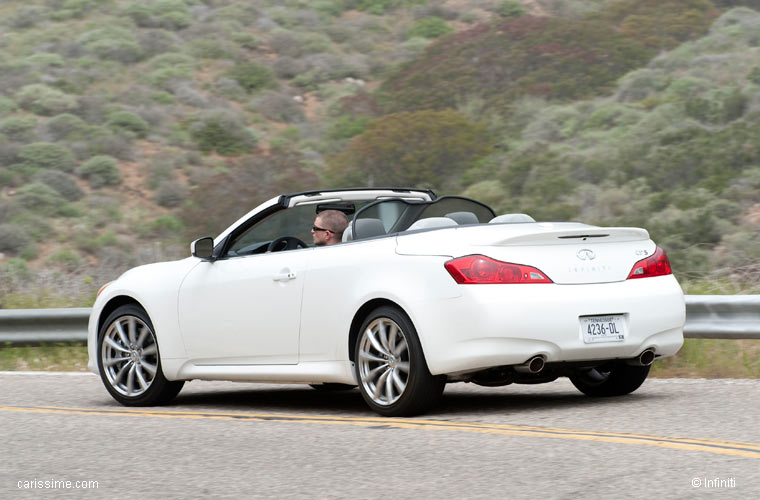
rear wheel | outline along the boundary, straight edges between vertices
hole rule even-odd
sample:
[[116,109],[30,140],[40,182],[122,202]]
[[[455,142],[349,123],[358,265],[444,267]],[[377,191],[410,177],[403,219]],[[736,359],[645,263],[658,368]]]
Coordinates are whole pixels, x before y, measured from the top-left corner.
[[174,398],[183,387],[184,381],[168,381],[163,375],[157,341],[151,321],[143,309],[135,305],[126,305],[118,308],[108,316],[99,333],[98,350],[98,367],[102,381],[112,397],[125,406],[147,406],[163,404]]
[[433,376],[429,372],[415,328],[405,314],[395,307],[383,306],[373,311],[363,322],[355,347],[355,368],[360,390],[367,404],[375,411],[385,416],[409,416],[422,413],[433,407],[441,397],[446,381],[445,376]]
[[569,377],[574,386],[583,393],[589,396],[600,397],[620,396],[631,393],[641,386],[647,377],[651,366],[634,366],[622,363],[612,363],[593,368],[578,370]]

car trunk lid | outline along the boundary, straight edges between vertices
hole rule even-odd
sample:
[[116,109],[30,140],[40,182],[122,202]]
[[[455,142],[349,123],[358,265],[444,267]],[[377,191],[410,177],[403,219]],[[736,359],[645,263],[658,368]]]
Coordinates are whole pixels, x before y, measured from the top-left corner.
[[536,267],[544,273],[556,284],[580,284],[613,282],[625,280],[636,262],[652,254],[656,248],[645,229],[633,228],[604,228],[574,223],[524,223],[520,224],[500,224],[459,227],[399,235],[397,242],[397,253],[405,255],[445,255],[456,257],[473,254],[482,254],[497,260]]

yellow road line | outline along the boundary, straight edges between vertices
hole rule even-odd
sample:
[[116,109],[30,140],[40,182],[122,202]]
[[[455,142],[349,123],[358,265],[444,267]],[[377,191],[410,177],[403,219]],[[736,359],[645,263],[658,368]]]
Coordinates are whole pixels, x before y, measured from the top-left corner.
[[253,421],[260,422],[266,421],[366,427],[379,427],[409,429],[442,430],[497,435],[563,439],[622,444],[653,446],[663,448],[710,453],[748,458],[760,459],[760,444],[680,437],[667,437],[639,434],[635,434],[515,425],[449,421],[424,419],[401,419],[374,417],[313,416],[307,415],[190,411],[171,411],[156,409],[130,409],[47,407],[24,407],[0,406],[0,411],[51,414],[71,414],[109,416],[133,416],[159,418]]

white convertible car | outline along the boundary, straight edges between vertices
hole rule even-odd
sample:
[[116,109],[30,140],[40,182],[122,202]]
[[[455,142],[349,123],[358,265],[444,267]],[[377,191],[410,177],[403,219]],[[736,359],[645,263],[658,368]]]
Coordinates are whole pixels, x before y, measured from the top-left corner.
[[[526,214],[497,215],[485,204],[459,196],[438,197],[428,190],[369,188],[294,193],[273,198],[249,212],[216,238],[201,238],[191,244],[191,258],[142,266],[128,271],[99,291],[89,323],[89,368],[100,375],[109,393],[122,405],[162,405],[178,394],[184,382],[191,379],[307,383],[322,391],[358,388],[370,408],[386,416],[414,415],[430,409],[441,396],[446,383],[469,382],[487,386],[549,382],[566,375],[581,392],[591,396],[615,396],[631,393],[643,383],[654,359],[675,355],[683,343],[684,299],[666,256],[641,228],[602,228],[578,223],[536,222]],[[343,211],[351,221],[339,244],[315,247],[307,244],[316,214],[327,209]]]

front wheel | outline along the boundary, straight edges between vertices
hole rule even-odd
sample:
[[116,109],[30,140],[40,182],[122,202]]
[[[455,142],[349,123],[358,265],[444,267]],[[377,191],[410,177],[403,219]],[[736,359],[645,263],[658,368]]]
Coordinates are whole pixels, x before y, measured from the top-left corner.
[[446,381],[445,376],[434,376],[430,374],[415,328],[405,314],[395,307],[383,306],[373,311],[363,322],[355,347],[355,370],[361,393],[367,404],[376,412],[389,417],[411,416],[422,413],[433,407],[441,397]]
[[651,366],[634,366],[621,362],[613,363],[589,369],[582,369],[577,371],[569,377],[574,386],[585,395],[596,397],[605,397],[626,395],[633,392],[641,386],[647,377]]
[[126,406],[149,406],[167,403],[177,395],[183,386],[184,381],[168,381],[163,375],[157,341],[150,319],[142,308],[135,305],[126,305],[118,308],[108,316],[99,333],[98,350],[98,366],[101,378],[106,388],[115,400]]

